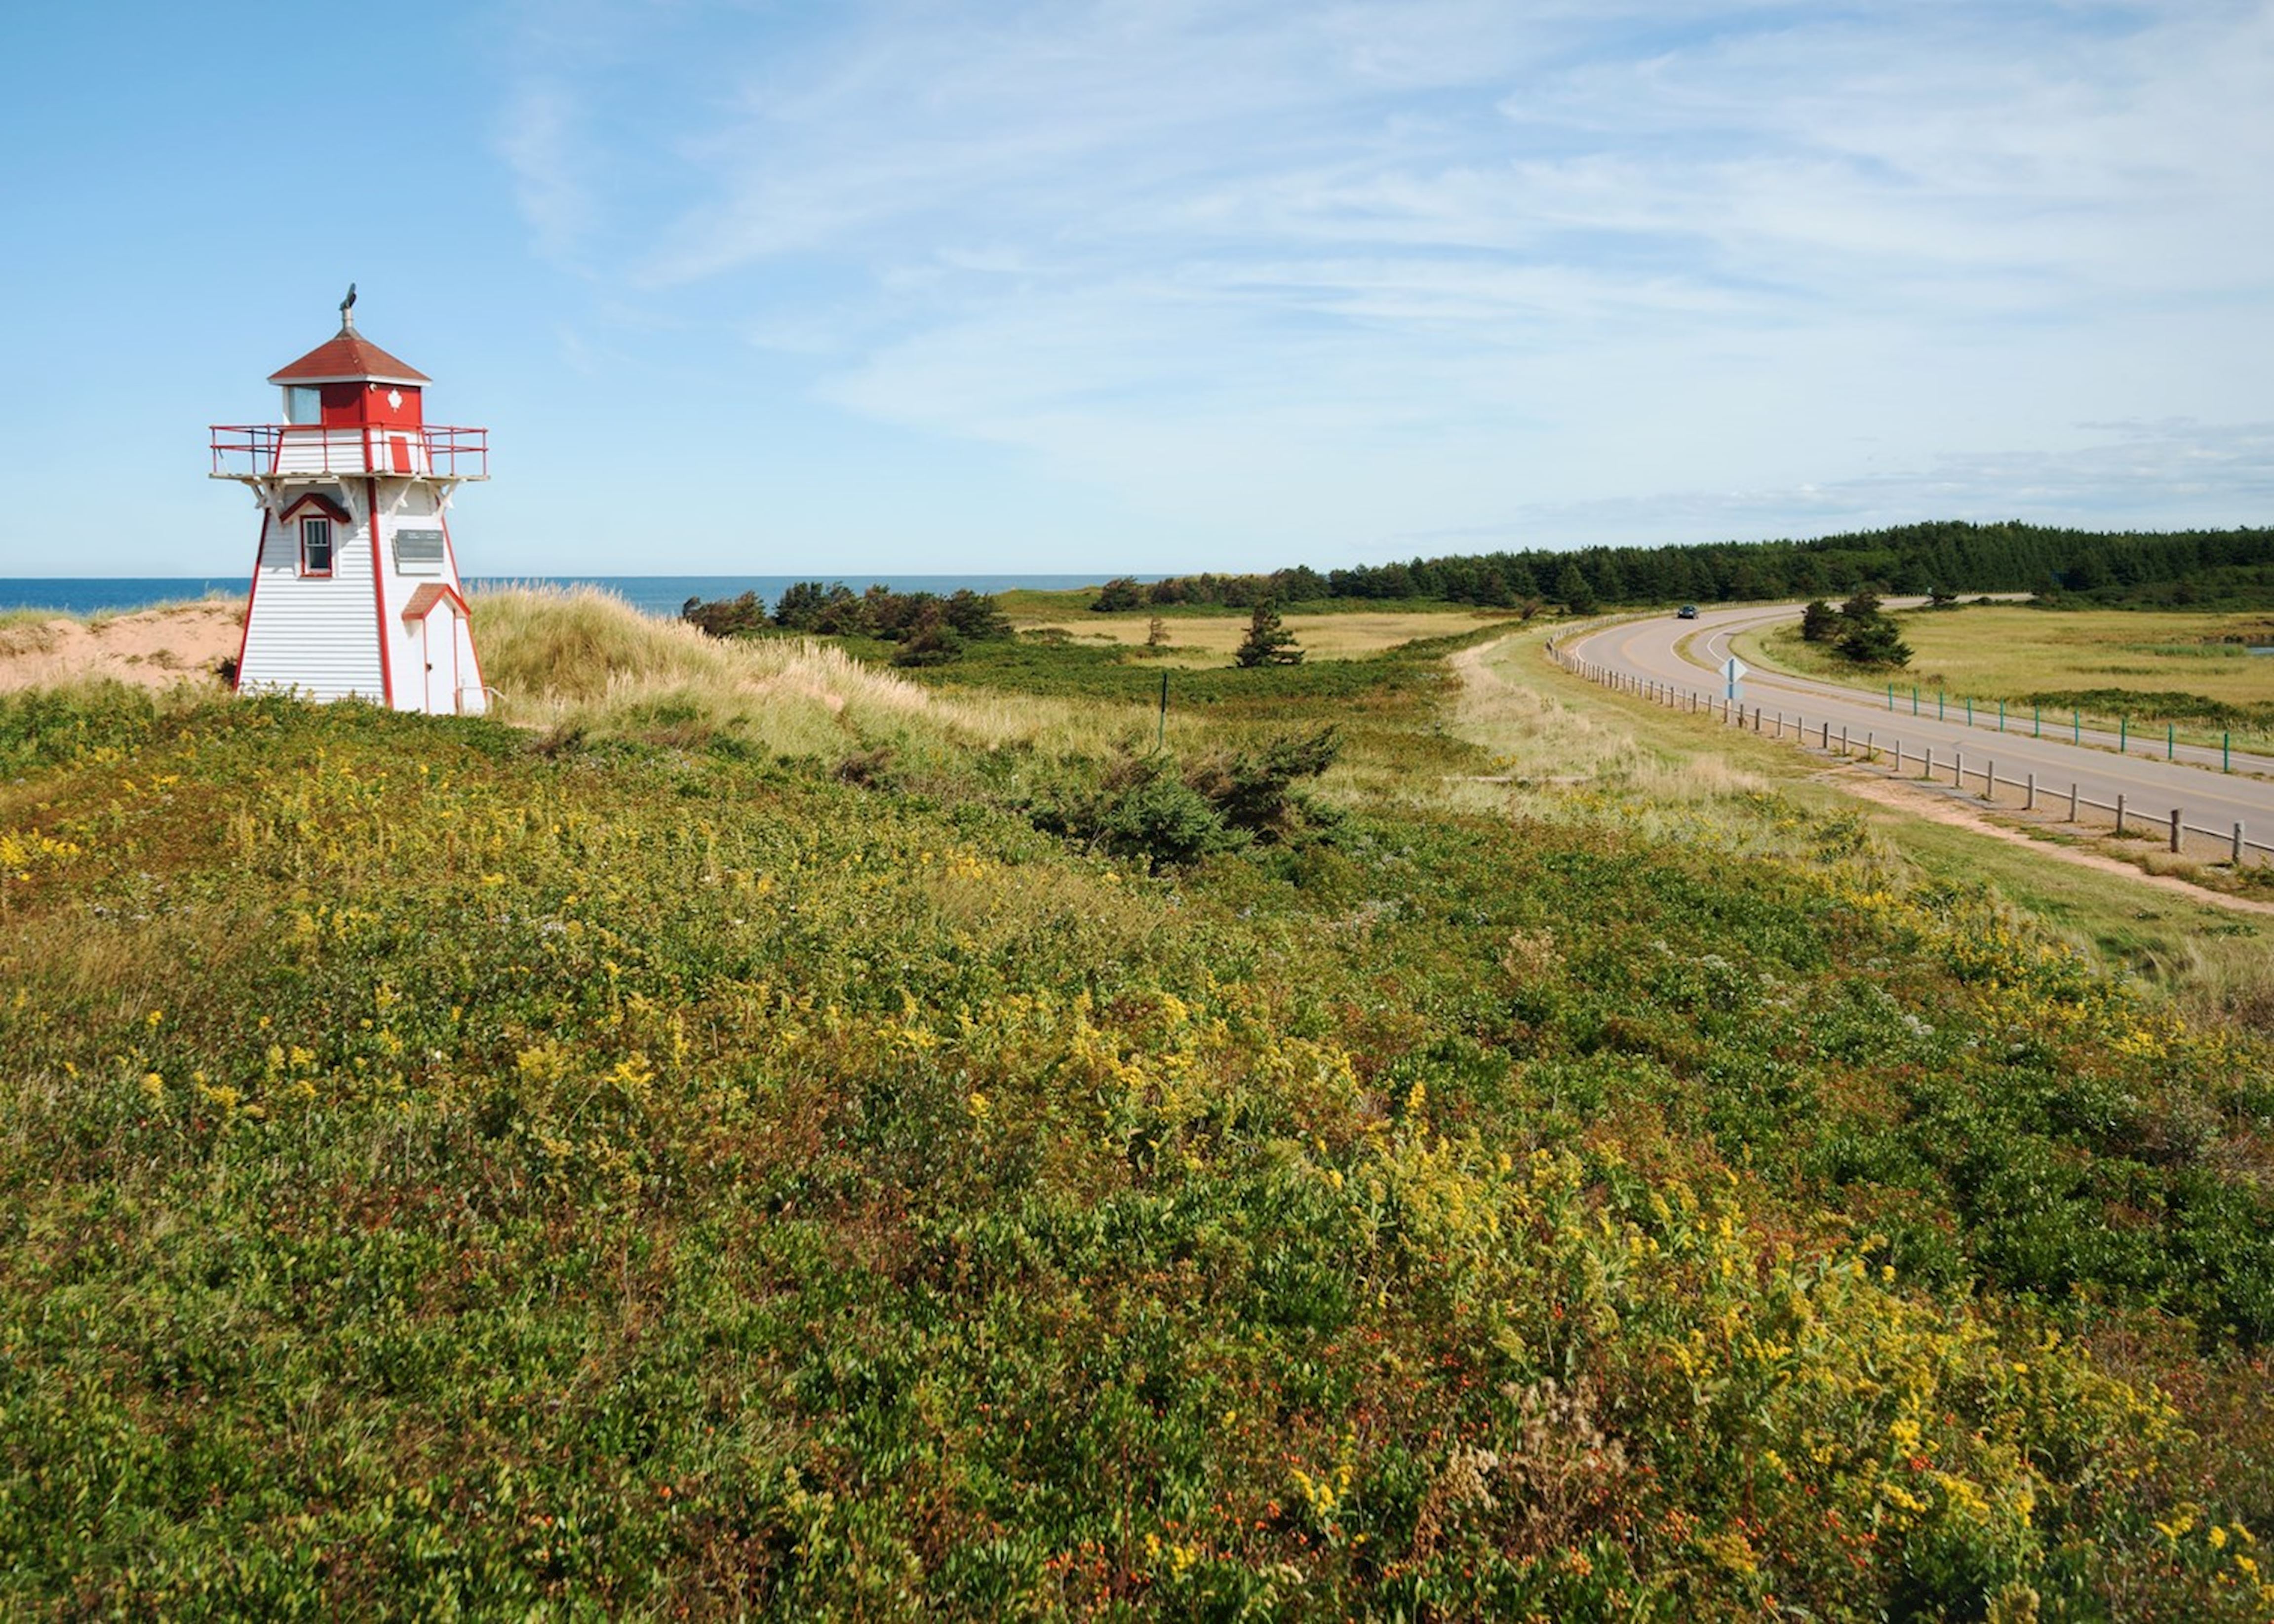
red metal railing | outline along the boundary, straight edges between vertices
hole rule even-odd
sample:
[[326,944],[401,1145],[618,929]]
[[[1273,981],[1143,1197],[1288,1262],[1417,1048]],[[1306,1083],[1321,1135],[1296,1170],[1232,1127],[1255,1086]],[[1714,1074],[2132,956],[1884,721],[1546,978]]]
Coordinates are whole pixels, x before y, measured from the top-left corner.
[[435,426],[423,430],[428,470],[434,477],[458,479],[487,479],[486,427]]
[[212,475],[216,477],[249,478],[308,474],[322,476],[406,474],[456,480],[488,478],[486,428],[432,425],[422,429],[342,427],[290,425],[215,425],[211,432]]

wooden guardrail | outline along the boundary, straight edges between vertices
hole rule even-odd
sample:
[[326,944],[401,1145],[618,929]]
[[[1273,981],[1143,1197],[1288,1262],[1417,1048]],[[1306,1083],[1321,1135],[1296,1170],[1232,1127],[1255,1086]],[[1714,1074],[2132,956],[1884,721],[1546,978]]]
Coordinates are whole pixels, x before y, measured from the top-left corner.
[[[1814,748],[1837,758],[1889,764],[1894,776],[1904,776],[1907,763],[1917,763],[1919,781],[1940,783],[1946,771],[1952,787],[1964,793],[1970,780],[1982,784],[1981,800],[1995,806],[2001,787],[2018,792],[2022,812],[2065,811],[2064,822],[2082,825],[2087,811],[2111,814],[2117,836],[2153,829],[2164,834],[2171,853],[2183,853],[2189,836],[2219,852],[2219,860],[2239,868],[2250,861],[2274,861],[2274,846],[2251,838],[2243,822],[2218,830],[2187,823],[2183,807],[2145,816],[2120,792],[2112,804],[2085,795],[2074,779],[2062,795],[2056,786],[2041,786],[2033,772],[2018,780],[1999,774],[1994,758],[1985,756],[1980,768],[1969,768],[1963,750],[1952,748],[1946,763],[1938,763],[1932,744],[1909,752],[1899,736],[1882,743],[1871,729],[1857,745],[1849,726],[1818,720]],[[1568,672],[1613,689],[1766,736],[1811,743],[1804,716],[1766,710],[1659,680],[1631,676],[1579,658],[1550,641],[1546,648],[1552,661]]]

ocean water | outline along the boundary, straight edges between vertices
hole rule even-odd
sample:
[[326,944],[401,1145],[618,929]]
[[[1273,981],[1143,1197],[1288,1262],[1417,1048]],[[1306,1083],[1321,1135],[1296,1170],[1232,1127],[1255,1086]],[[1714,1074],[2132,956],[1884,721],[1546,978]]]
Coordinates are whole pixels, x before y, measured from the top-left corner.
[[[76,613],[132,609],[213,595],[242,598],[250,585],[246,577],[0,578],[0,610],[14,608],[48,609]],[[825,575],[786,575],[513,576],[468,578],[470,587],[530,583],[561,585],[590,584],[614,593],[644,612],[675,618],[689,596],[712,599],[754,592],[770,603],[797,580],[841,578]],[[845,585],[857,592],[878,583],[901,591],[925,590],[945,595],[961,588],[985,593],[1016,589],[1054,590],[1102,583],[1112,572],[1087,574],[909,575],[884,577],[841,576]]]
[[222,576],[155,578],[0,578],[0,611],[20,608],[57,610],[79,614],[104,610],[129,610],[162,603],[199,599],[213,594],[242,599],[249,585],[247,578]]

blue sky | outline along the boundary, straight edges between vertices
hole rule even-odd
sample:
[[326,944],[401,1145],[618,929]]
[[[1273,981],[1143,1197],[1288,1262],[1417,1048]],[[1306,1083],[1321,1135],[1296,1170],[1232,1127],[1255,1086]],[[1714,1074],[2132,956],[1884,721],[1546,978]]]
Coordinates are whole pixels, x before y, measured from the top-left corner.
[[13,19],[0,70],[0,575],[241,572],[254,528],[242,492],[203,479],[206,425],[274,418],[266,373],[328,336],[350,278],[365,334],[433,375],[429,417],[492,428],[495,479],[461,495],[454,528],[471,573],[864,573],[1239,569],[1498,547],[1798,535],[1941,515],[2140,526],[2274,523],[2274,4],[1686,3],[1683,0],[1148,0],[1148,4],[940,0],[557,0],[556,4],[45,7]]

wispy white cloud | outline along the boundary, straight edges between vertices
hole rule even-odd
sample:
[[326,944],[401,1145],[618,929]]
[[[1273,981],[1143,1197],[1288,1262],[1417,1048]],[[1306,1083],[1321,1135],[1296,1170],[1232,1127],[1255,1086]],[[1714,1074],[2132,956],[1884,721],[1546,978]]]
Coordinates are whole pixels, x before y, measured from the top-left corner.
[[[1043,4],[870,0],[815,19],[758,7],[655,6],[653,28],[554,34],[508,117],[502,144],[539,244],[586,265],[615,297],[669,310],[795,361],[809,401],[899,431],[995,444],[1118,492],[1179,530],[1358,554],[1383,538],[1514,523],[1590,527],[1623,512],[1686,524],[1740,514],[1770,530],[1850,510],[1898,516],[2011,502],[2185,520],[2266,501],[2251,428],[2274,347],[2274,125],[2261,107],[2274,72],[2274,5],[2234,0],[2178,8],[2058,0],[1890,0],[1852,5],[1411,0],[1103,0]],[[2208,427],[2110,442],[2084,416],[2198,418]]]
[[2097,528],[2183,524],[2220,528],[2261,522],[2274,500],[2274,421],[2212,426],[2184,420],[2078,425],[2090,443],[2067,451],[2014,450],[1947,455],[1917,466],[1878,470],[1826,483],[1740,489],[1690,490],[1517,507],[1493,523],[1407,532],[1390,538],[1394,550],[1439,553],[1570,543],[1640,544],[1777,537],[1801,538],[1909,522],[1924,515],[1991,522],[2014,520]]
[[574,255],[595,222],[596,205],[580,178],[583,167],[576,153],[571,95],[560,85],[533,81],[522,84],[499,122],[498,146],[514,178],[516,200],[541,253],[558,259]]

